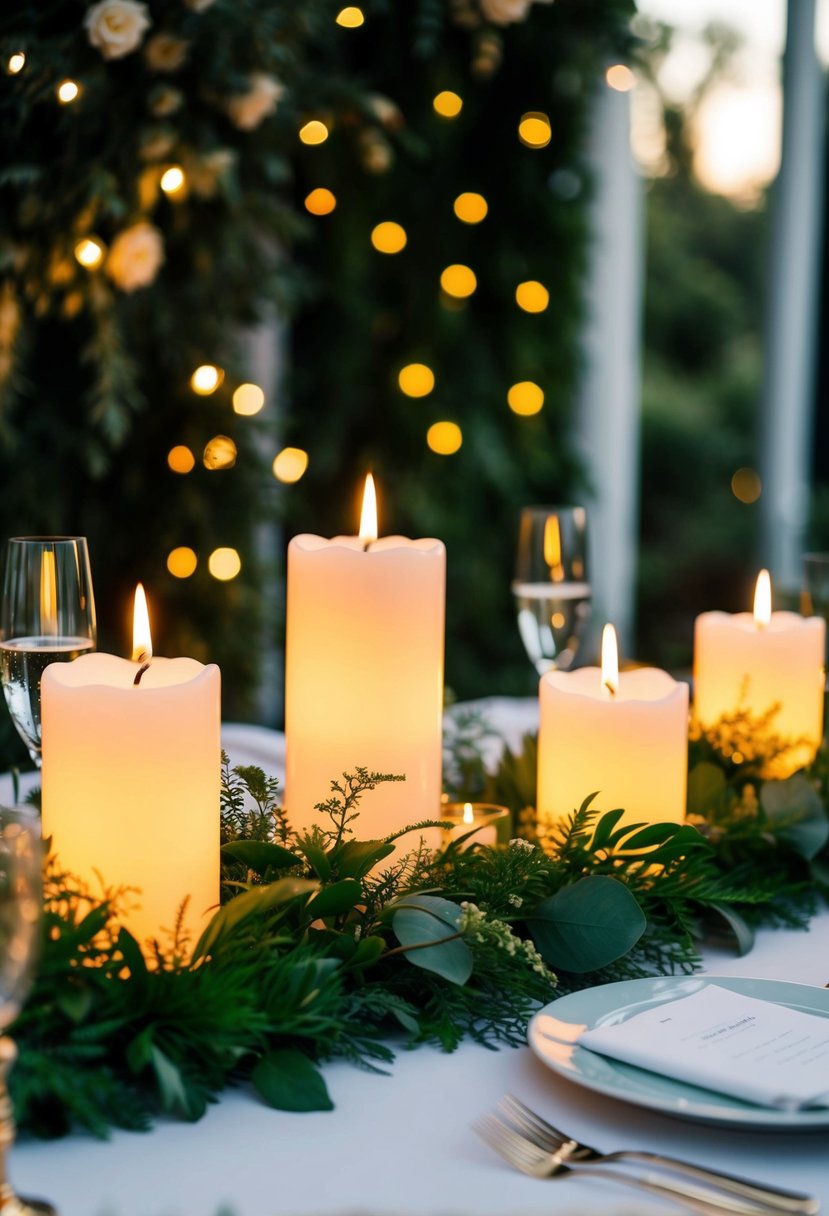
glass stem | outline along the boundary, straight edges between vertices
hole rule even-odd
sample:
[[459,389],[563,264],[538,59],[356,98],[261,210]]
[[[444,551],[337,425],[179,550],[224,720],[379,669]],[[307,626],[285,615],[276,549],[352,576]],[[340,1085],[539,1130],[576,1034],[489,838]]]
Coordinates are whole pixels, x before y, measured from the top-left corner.
[[16,1132],[13,1108],[7,1085],[8,1074],[17,1056],[17,1050],[14,1042],[9,1036],[0,1036],[0,1216],[56,1216],[55,1209],[50,1205],[35,1201],[27,1201],[18,1197],[7,1178],[6,1162],[8,1153],[14,1142]]

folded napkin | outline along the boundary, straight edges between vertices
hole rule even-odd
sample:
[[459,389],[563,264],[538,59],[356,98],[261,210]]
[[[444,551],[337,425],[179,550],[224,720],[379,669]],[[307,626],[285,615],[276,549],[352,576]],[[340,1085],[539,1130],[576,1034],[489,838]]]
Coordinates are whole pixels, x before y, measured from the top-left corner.
[[712,983],[692,995],[652,1007],[618,1024],[598,1027],[582,1033],[578,1040],[580,1046],[651,1071],[767,1107],[793,1110],[813,1106],[829,1106],[829,1019],[730,991]]

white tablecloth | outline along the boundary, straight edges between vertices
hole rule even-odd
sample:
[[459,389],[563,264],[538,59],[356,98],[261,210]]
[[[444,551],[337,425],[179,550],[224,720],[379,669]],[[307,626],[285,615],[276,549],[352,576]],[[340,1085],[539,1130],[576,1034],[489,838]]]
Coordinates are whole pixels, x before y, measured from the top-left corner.
[[[12,1154],[12,1177],[21,1192],[49,1197],[63,1216],[250,1216],[545,1216],[590,1216],[594,1213],[671,1213],[682,1209],[610,1183],[580,1177],[541,1182],[516,1173],[492,1154],[471,1131],[471,1123],[510,1090],[575,1135],[601,1148],[640,1147],[671,1153],[815,1193],[829,1212],[829,1131],[804,1133],[749,1132],[682,1121],[593,1095],[550,1073],[526,1047],[493,1052],[468,1042],[450,1056],[429,1048],[399,1052],[387,1078],[364,1072],[340,1061],[324,1069],[336,1111],[328,1113],[290,1114],[268,1110],[247,1087],[231,1091],[196,1125],[162,1121],[148,1134],[116,1132],[108,1143],[77,1136],[53,1143],[20,1142]],[[776,978],[823,986],[829,981],[829,913],[815,919],[809,932],[762,932],[752,953],[741,960],[724,951],[707,952],[706,967],[713,974]],[[234,763],[257,763],[271,773],[281,769],[282,739],[271,731],[227,726],[222,737]],[[514,744],[531,722],[532,704],[489,703]]]

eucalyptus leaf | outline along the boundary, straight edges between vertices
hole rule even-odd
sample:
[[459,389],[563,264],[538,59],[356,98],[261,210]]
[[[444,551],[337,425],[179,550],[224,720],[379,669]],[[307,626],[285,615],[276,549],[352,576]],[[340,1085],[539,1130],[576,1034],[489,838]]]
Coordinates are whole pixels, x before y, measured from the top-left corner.
[[755,934],[753,929],[739,913],[732,906],[719,902],[711,902],[706,905],[706,909],[712,911],[724,920],[735,938],[739,956],[744,956],[750,952],[755,942]]
[[765,781],[760,792],[760,804],[776,836],[785,843],[796,853],[807,860],[812,860],[820,853],[829,839],[829,819],[820,797],[810,782],[799,773],[781,781]]
[[258,1061],[252,1072],[252,1080],[254,1087],[267,1104],[276,1109],[297,1112],[333,1110],[333,1105],[322,1075],[313,1062],[300,1051],[291,1049],[273,1050]]
[[608,965],[628,952],[642,936],[646,926],[646,918],[635,898],[621,882],[608,876],[586,876],[538,904],[525,921],[544,960],[552,967],[578,974],[596,970]]
[[255,840],[238,840],[225,843],[221,849],[222,855],[238,861],[262,877],[271,869],[282,869],[302,864],[302,857],[275,843]]
[[689,813],[704,815],[712,809],[718,806],[726,789],[726,778],[722,769],[713,763],[704,761],[695,765],[688,773],[687,794],[687,808]]
[[424,895],[406,896],[392,906],[393,915],[392,922],[393,931],[402,945],[409,948],[407,957],[411,963],[436,974],[453,983],[462,985],[470,978],[473,968],[473,955],[467,944],[457,936],[463,913],[457,905],[440,897]]

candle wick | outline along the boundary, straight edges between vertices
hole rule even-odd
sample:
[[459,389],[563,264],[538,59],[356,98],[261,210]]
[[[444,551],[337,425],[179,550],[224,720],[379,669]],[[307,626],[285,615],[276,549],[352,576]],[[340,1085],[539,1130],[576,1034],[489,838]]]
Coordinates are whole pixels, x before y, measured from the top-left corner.
[[613,684],[610,681],[606,680],[602,683],[604,688],[610,697],[611,699],[615,698],[616,690]]
[[139,686],[142,677],[151,665],[149,660],[142,663],[142,664],[136,674],[134,680],[134,686]]

